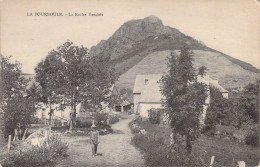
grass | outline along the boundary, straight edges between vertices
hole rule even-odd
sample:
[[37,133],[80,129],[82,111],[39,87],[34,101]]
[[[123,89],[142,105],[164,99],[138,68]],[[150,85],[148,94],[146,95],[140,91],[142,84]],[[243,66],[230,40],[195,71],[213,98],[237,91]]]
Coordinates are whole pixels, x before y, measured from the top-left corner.
[[[220,85],[226,88],[232,88],[230,89],[247,86],[247,84],[255,82],[260,76],[260,74],[244,69],[237,65],[231,62],[231,61],[224,57],[219,53],[209,51],[201,50],[193,50],[194,54],[194,67],[197,68],[204,65],[208,69],[207,73],[210,77],[214,79],[218,79]],[[137,74],[155,74],[162,73],[167,71],[166,59],[170,54],[170,50],[163,51],[159,51],[148,54],[144,57],[137,63],[132,66],[129,70],[124,73],[119,77],[119,81],[117,85],[120,88],[129,88],[133,89],[135,78]],[[128,61],[123,62],[128,64]],[[134,59],[134,57],[130,60]]]
[[[221,139],[214,137],[209,137],[202,134],[197,140],[193,142],[193,146],[192,155],[189,155],[182,151],[178,151],[171,155],[169,142],[171,130],[168,126],[156,125],[151,123],[147,121],[137,121],[138,125],[142,128],[147,130],[148,134],[146,137],[136,133],[133,139],[133,144],[136,146],[145,154],[146,164],[150,166],[159,165],[178,165],[198,166],[205,165],[209,166],[211,156],[215,156],[214,166],[237,166],[237,161],[244,161],[249,166],[256,166],[259,162],[259,149],[248,145],[230,140]],[[170,160],[169,159],[168,155],[172,156]],[[164,162],[159,160],[163,158]],[[161,156],[154,156],[154,154],[159,155]],[[148,143],[147,140],[151,140]]]

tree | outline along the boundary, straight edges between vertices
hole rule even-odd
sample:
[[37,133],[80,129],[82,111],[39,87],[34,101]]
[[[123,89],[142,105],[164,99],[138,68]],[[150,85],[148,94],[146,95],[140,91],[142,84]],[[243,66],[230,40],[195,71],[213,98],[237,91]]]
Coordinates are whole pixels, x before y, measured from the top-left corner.
[[[190,154],[192,149],[191,141],[196,139],[200,132],[200,120],[207,95],[206,92],[206,85],[197,81],[197,76],[195,68],[193,66],[193,53],[185,46],[181,48],[179,56],[172,52],[167,65],[169,69],[168,73],[164,74],[161,80],[161,91],[165,98],[163,101],[165,108],[169,111],[169,115],[171,120],[171,126],[174,130],[174,132],[185,136],[186,140],[186,149]],[[202,67],[198,70],[200,74],[205,74],[205,67]]]
[[34,111],[33,118],[34,116],[34,115],[37,109],[36,106],[40,99],[40,90],[38,85],[34,82],[33,82],[31,86],[28,88],[26,92],[27,92],[27,98],[30,98],[32,100],[33,110]]
[[21,65],[19,62],[11,63],[10,61],[10,57],[7,57],[1,56],[1,68],[0,75],[1,73],[0,86],[0,92],[1,110],[0,112],[3,112],[4,126],[5,126],[4,133],[7,138],[9,134],[13,135],[14,133],[14,129],[17,128],[17,125],[20,124],[24,127],[28,125],[30,123],[32,114],[33,112],[32,102],[30,99],[26,98],[26,87],[28,84],[28,80],[21,76]]
[[222,120],[225,118],[226,114],[225,110],[227,110],[229,103],[226,99],[224,99],[219,89],[213,86],[210,86],[210,103],[206,113],[205,122],[204,132],[210,133],[214,133],[216,125],[222,121],[222,124],[226,122]]
[[[59,96],[58,96],[61,84],[59,83],[58,72],[62,67],[61,64],[61,60],[59,60],[57,51],[52,50],[54,51],[49,52],[49,53],[46,58],[39,63],[38,64],[35,69],[36,76],[35,77],[36,82],[38,82],[40,86],[39,92],[40,94],[39,101],[43,102],[44,104],[49,105],[49,113],[50,117],[49,118],[51,124],[51,117],[54,111],[52,108],[52,105],[59,102]],[[34,91],[36,90],[31,90]],[[36,92],[31,92],[34,93]]]
[[253,122],[257,123],[258,118],[257,101],[257,97],[258,92],[257,85],[258,83],[254,84],[250,84],[245,87],[245,91],[237,98],[233,98],[227,99],[223,97],[221,93],[218,89],[214,87],[210,87],[210,104],[207,110],[207,112],[205,122],[205,132],[209,132],[214,133],[216,125],[221,122],[223,125],[232,126],[239,128],[244,124],[252,124]]
[[42,87],[45,99],[54,99],[55,102],[62,103],[63,106],[71,106],[71,119],[70,128],[72,131],[73,125],[76,121],[76,105],[82,102],[90,103],[94,106],[101,103],[99,102],[107,101],[109,98],[110,89],[115,80],[115,72],[108,64],[109,58],[103,55],[89,56],[88,48],[81,46],[82,47],[73,46],[73,42],[68,41],[61,45],[57,49],[50,52],[46,59],[39,63],[35,70],[36,72],[36,78]]
[[101,55],[97,55],[90,57],[90,66],[91,72],[89,84],[87,90],[88,93],[86,94],[85,99],[86,100],[90,103],[94,105],[98,105],[102,102],[106,102],[111,103],[114,99],[111,88],[117,79],[118,77],[115,72],[115,69],[111,67],[109,63],[110,59],[111,58],[103,54],[99,54]]
[[241,108],[245,110],[245,111],[252,120],[256,123],[259,121],[259,112],[258,108],[259,98],[260,80],[257,80],[256,83],[251,83],[246,86],[240,101]]

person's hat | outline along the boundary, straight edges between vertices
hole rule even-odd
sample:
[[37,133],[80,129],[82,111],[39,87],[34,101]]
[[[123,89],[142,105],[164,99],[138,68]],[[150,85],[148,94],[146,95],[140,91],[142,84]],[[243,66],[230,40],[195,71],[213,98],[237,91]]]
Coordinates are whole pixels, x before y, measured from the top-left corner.
[[92,124],[91,128],[93,128],[98,127],[94,124]]

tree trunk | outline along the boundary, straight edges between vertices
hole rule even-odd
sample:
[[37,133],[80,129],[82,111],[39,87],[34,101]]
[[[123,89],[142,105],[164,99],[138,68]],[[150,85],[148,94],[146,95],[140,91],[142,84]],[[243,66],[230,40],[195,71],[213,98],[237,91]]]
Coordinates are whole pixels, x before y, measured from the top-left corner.
[[74,92],[72,95],[71,103],[71,107],[70,120],[70,129],[68,130],[72,131],[73,130],[74,116],[75,115],[74,112]]
[[49,110],[50,115],[49,117],[50,121],[49,119],[49,125],[51,125],[52,114],[51,101],[49,101],[49,106],[50,112]]
[[76,103],[74,99],[73,106],[73,117],[74,125],[76,125]]
[[35,102],[33,97],[33,120],[35,117],[36,112],[35,109],[36,111],[35,106]]
[[70,129],[68,130],[72,131],[73,129],[73,105],[71,105],[71,109],[70,118]]
[[188,153],[191,154],[192,146],[191,141],[191,137],[190,133],[187,133],[186,136],[186,148]]

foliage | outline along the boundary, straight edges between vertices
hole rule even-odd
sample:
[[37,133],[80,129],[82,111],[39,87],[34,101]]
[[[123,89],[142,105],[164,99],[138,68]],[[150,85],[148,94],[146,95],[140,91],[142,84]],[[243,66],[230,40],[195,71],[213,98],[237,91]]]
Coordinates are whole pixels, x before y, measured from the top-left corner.
[[[188,152],[191,152],[192,144],[191,146],[191,141],[197,138],[200,132],[200,116],[202,115],[203,109],[207,95],[206,92],[206,85],[197,81],[197,75],[194,67],[193,66],[193,53],[185,46],[181,48],[181,52],[179,56],[172,52],[171,56],[169,59],[168,66],[169,70],[168,73],[163,76],[161,80],[162,82],[161,87],[162,85],[161,92],[165,97],[164,104],[169,113],[171,121],[171,126],[177,134],[186,135],[187,148]],[[199,74],[204,74],[205,67],[199,69]]]
[[213,86],[210,86],[210,103],[208,108],[207,109],[206,115],[204,123],[205,123],[204,132],[205,133],[214,134],[216,127],[220,120],[222,120],[225,115],[223,114],[225,113],[224,110],[228,103],[226,103],[219,89]]
[[132,142],[135,145],[143,151],[145,152],[145,158],[147,166],[172,166],[173,164],[176,166],[203,166],[205,165],[198,155],[194,155],[194,153],[190,154],[186,154],[188,153],[182,149],[179,149],[173,152],[170,148],[170,147],[165,144],[163,139],[162,137],[154,138],[147,136],[139,134],[138,134],[133,137]]
[[36,79],[40,84],[43,90],[43,99],[49,99],[50,103],[58,103],[62,106],[71,106],[71,121],[75,123],[76,121],[76,104],[83,102],[86,104],[92,104],[92,107],[99,104],[103,102],[109,101],[110,97],[110,89],[112,85],[116,79],[115,72],[108,64],[109,58],[103,55],[89,56],[89,50],[85,47],[73,46],[73,42],[67,41],[62,45],[48,54],[48,56],[41,62],[38,65],[35,69],[36,73]]
[[151,108],[153,109],[148,110],[149,121],[154,124],[160,124],[161,118],[161,116],[163,112],[161,109],[157,109]]
[[10,57],[6,57],[2,56],[1,59],[1,68],[0,75],[1,73],[0,86],[0,106],[3,113],[4,124],[5,128],[4,130],[4,134],[6,138],[10,135],[14,135],[14,130],[17,126],[19,123],[24,130],[25,128],[30,122],[34,111],[33,102],[31,99],[26,96],[27,92],[26,87],[28,84],[28,80],[21,76],[21,65],[18,61],[14,63],[10,62]]
[[245,90],[241,96],[237,98],[233,98],[227,99],[223,98],[222,94],[221,93],[218,89],[214,87],[210,87],[210,105],[207,110],[205,121],[204,133],[205,132],[214,133],[215,129],[215,126],[221,122],[222,125],[233,126],[239,129],[242,125],[246,124],[247,125],[251,125],[257,122],[259,118],[258,110],[257,105],[257,93],[258,95],[257,83],[259,86],[259,82],[255,83],[257,84],[250,84],[246,86]]
[[76,127],[79,128],[90,128],[92,124],[92,118],[84,118],[81,117],[77,118],[77,120]]
[[88,103],[95,104],[93,105],[98,105],[102,102],[111,102],[111,90],[110,90],[113,84],[114,84],[118,77],[116,74],[115,69],[111,67],[109,63],[110,59],[110,57],[106,55],[102,54],[91,57],[90,61],[91,67],[91,78],[90,83],[87,90],[88,93],[85,99],[87,99]]
[[[133,134],[133,144],[143,153],[147,166],[206,166],[210,164],[210,160],[213,155],[215,156],[215,160],[213,166],[237,166],[237,161],[245,161],[248,166],[256,166],[259,162],[259,148],[246,145],[246,144],[220,138],[201,135],[197,140],[193,142],[193,147],[191,155],[186,153],[188,152],[184,149],[185,147],[185,141],[183,141],[183,144],[172,147],[170,144],[170,134],[172,130],[170,127],[153,124],[148,121],[138,121],[136,122],[140,129],[145,129],[147,132],[147,136],[139,134],[139,132]],[[132,131],[134,129],[131,123],[129,125]],[[148,141],[152,141],[151,145]],[[229,132],[232,129],[228,129]]]
[[67,154],[68,146],[66,143],[62,142],[60,138],[56,135],[51,135],[49,139],[48,144],[45,141],[42,146],[38,147],[39,146],[33,146],[30,149],[23,151],[19,154],[19,152],[15,152],[10,155],[10,162],[6,156],[6,158],[2,165],[4,166],[2,167],[9,167],[32,166],[41,166],[54,162],[54,160]]
[[4,116],[5,132],[4,130],[5,138],[9,137],[7,136],[10,135],[14,135],[14,129],[17,129],[18,123],[24,131],[26,127],[26,126],[31,123],[32,117],[32,116],[34,112],[32,101],[28,100],[30,99],[22,98],[15,98],[8,100],[6,106],[4,110]]
[[114,116],[109,116],[109,124],[113,124],[119,122],[120,118],[119,120],[119,116],[118,118],[115,114]]
[[257,101],[260,99],[258,99],[260,87],[260,80],[257,80],[256,83],[251,83],[246,86],[240,101],[240,106],[248,115],[256,124],[259,120],[259,116],[258,103]]
[[140,134],[139,131],[135,132],[137,128],[133,128],[129,123],[131,129],[134,134],[134,136],[132,139],[132,144],[133,144],[141,150],[144,154],[145,161],[147,166],[201,166],[205,166],[205,162],[200,158],[205,158],[201,155],[198,155],[194,153],[190,154],[188,154],[184,147],[179,147],[174,151],[170,145],[168,144],[170,144],[166,139],[166,138],[171,135],[165,135],[164,128],[159,128],[158,126],[147,121],[143,121],[143,122],[138,121],[137,124],[140,128],[144,128],[148,131],[147,135]]
[[108,114],[102,113],[96,113],[94,117],[95,118],[95,122],[99,123],[104,122],[102,123],[106,123],[106,122],[108,118]]
[[19,62],[11,63],[10,60],[11,57],[5,57],[1,55],[1,68],[0,75],[1,73],[0,88],[0,103],[1,109],[6,103],[6,101],[14,97],[21,97],[25,91],[28,81],[23,77],[21,77],[21,65]]
[[260,141],[259,130],[256,126],[256,128],[252,129],[248,135],[246,136],[245,141],[246,143],[250,145],[259,147]]
[[94,117],[95,125],[96,125],[98,130],[100,131],[100,135],[104,135],[112,132],[113,131],[110,125],[107,124],[108,116],[109,118],[108,114],[104,113],[96,113]]

